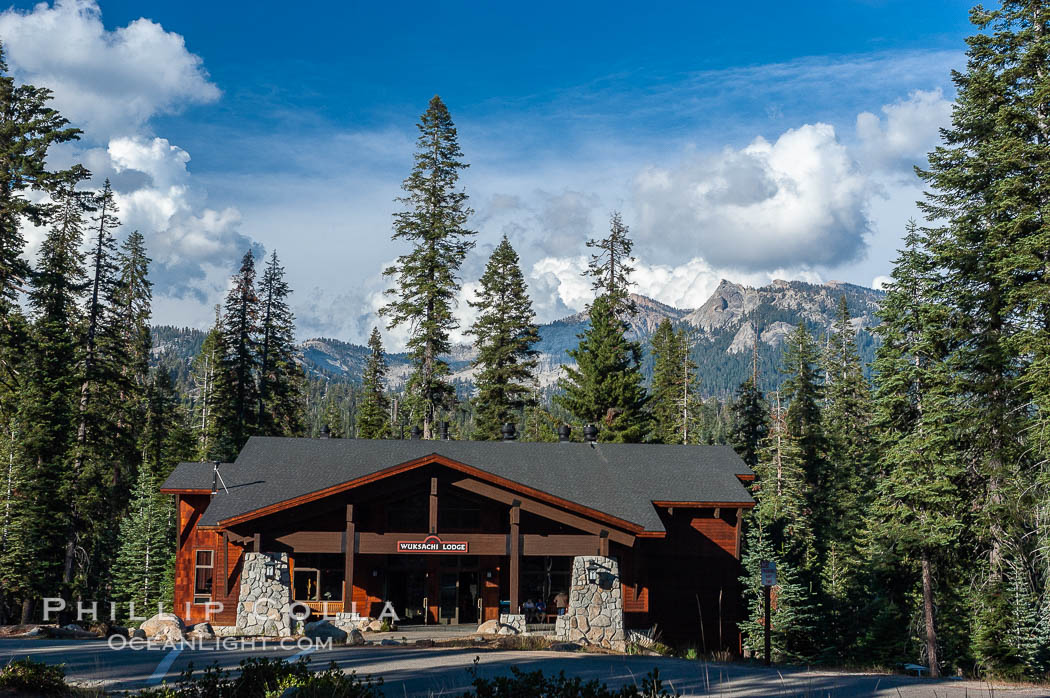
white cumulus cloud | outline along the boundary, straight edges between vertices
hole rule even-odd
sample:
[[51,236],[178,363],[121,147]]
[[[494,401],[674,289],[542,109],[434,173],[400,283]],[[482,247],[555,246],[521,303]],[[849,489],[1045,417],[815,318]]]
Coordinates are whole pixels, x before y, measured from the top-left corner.
[[28,11],[9,9],[0,14],[0,36],[9,65],[16,75],[27,82],[47,86],[55,92],[55,104],[61,113],[94,137],[103,140],[136,130],[155,114],[178,112],[185,104],[213,102],[221,93],[210,80],[199,57],[188,51],[182,35],[166,31],[155,22],[142,18],[110,31],[103,26],[99,5],[92,0],[57,0],[53,6],[41,2]]
[[677,168],[645,167],[634,179],[634,200],[638,220],[632,228],[639,246],[660,262],[700,257],[714,265],[756,271],[788,267],[831,266],[857,259],[863,252],[870,225],[866,210],[873,187],[829,125],[816,123],[785,131],[774,143],[760,137],[741,150],[726,149],[716,155],[687,157]]
[[856,119],[856,131],[859,141],[858,158],[864,167],[874,170],[894,170],[906,177],[913,177],[912,166],[926,162],[926,154],[939,143],[939,129],[950,124],[952,103],[944,98],[941,89],[931,91],[917,90],[910,92],[909,97],[881,107],[882,118],[870,112],[861,112]]

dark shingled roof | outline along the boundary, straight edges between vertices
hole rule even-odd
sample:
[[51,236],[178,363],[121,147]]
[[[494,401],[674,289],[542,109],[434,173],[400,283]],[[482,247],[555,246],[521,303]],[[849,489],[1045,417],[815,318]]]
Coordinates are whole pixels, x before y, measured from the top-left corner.
[[[754,474],[729,446],[499,442],[401,440],[324,439],[252,437],[234,463],[219,467],[229,493],[220,488],[198,524],[205,526],[356,479],[406,462],[436,454],[525,486],[641,526],[650,531],[664,530],[652,501],[711,502],[750,504],[754,501],[737,476]],[[164,484],[162,489],[211,489],[213,467],[208,463],[180,463]]]

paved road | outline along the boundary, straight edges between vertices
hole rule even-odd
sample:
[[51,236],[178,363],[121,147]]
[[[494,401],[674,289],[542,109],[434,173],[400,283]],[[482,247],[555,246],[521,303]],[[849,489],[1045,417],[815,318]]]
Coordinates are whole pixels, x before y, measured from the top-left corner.
[[[411,648],[369,646],[316,651],[311,656],[311,666],[324,667],[334,660],[342,670],[383,677],[386,696],[457,695],[469,688],[470,679],[466,671],[479,656],[479,673],[485,677],[506,673],[511,665],[526,670],[542,669],[546,673],[561,671],[588,679],[595,678],[614,686],[638,681],[655,666],[672,689],[691,696],[784,696],[862,696],[964,698],[1001,695],[1013,697],[1050,696],[1050,689],[1007,690],[977,682],[935,681],[896,676],[810,672],[735,664],[716,664],[678,659],[555,652],[494,651],[471,649]],[[241,659],[254,656],[294,657],[298,648],[260,647],[217,650],[110,649],[104,641],[82,640],[0,639],[0,663],[25,656],[52,663],[64,663],[70,679],[89,685],[101,685],[110,690],[134,689],[175,680],[191,661],[199,668],[217,662],[225,668],[235,668]]]

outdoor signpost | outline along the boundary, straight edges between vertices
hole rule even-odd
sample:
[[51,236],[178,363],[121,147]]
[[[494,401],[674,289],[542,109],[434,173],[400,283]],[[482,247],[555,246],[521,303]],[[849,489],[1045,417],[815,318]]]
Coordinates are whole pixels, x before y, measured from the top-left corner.
[[764,660],[767,667],[771,662],[771,613],[770,609],[771,601],[771,588],[776,585],[776,566],[774,561],[760,561],[761,579],[761,583],[763,587],[764,597]]

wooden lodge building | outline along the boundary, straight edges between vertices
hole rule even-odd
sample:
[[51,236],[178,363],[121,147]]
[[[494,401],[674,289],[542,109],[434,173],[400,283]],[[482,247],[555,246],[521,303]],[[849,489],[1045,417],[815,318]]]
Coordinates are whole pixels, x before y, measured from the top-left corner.
[[[690,643],[708,650],[739,650],[741,513],[754,505],[748,486],[754,475],[730,447],[556,442],[551,443],[280,438],[252,437],[232,464],[180,463],[161,488],[175,496],[179,513],[174,608],[189,624],[204,619],[208,603],[221,603],[224,609],[210,619],[215,626],[236,625],[249,583],[242,584],[246,561],[267,560],[267,579],[282,579],[290,598],[318,612],[345,611],[378,618],[388,600],[403,623],[475,624],[507,614],[525,614],[529,622],[553,622],[561,594],[569,595],[574,558],[598,555],[617,562],[625,628],[659,627],[665,640]],[[271,559],[282,564],[281,574],[273,575]]]

